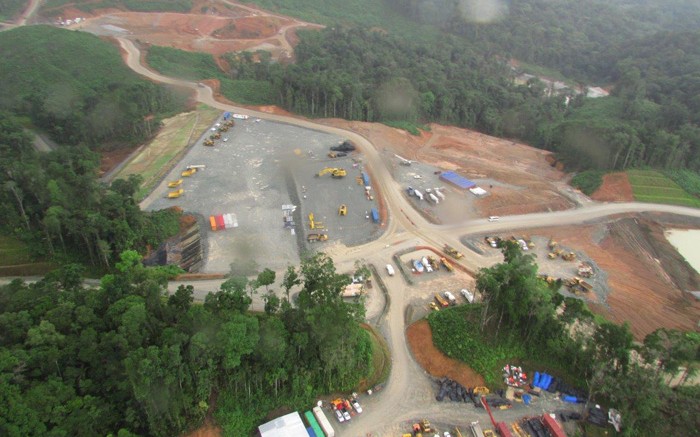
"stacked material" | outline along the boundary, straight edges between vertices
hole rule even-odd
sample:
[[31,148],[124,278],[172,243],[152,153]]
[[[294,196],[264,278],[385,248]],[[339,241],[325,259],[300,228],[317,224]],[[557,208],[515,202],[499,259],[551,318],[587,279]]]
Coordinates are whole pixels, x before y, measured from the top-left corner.
[[236,215],[232,213],[227,213],[225,214],[213,215],[209,218],[212,231],[223,230],[238,227],[238,223]]

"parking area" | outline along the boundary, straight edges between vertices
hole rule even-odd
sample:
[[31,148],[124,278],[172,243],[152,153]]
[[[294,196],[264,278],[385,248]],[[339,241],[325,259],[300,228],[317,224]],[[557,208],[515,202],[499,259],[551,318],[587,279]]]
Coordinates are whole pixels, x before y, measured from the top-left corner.
[[[324,224],[330,242],[340,240],[347,245],[359,244],[377,237],[381,230],[366,214],[376,202],[366,200],[364,186],[355,181],[361,170],[360,155],[355,153],[343,158],[327,158],[329,147],[341,143],[343,139],[333,135],[280,123],[250,118],[235,120],[235,124],[210,146],[202,144],[214,131],[207,130],[155,191],[155,198],[145,209],[155,210],[177,205],[187,212],[197,215],[201,223],[206,251],[203,272],[213,273],[233,271],[240,274],[250,274],[265,267],[278,270],[299,262],[299,253],[307,245],[306,236],[309,231],[308,214],[312,211]],[[216,231],[211,230],[209,216],[232,213],[239,226]],[[284,228],[282,205],[295,204],[294,228]],[[336,179],[329,174],[319,177],[315,175],[328,166],[343,167],[347,172],[347,177]],[[183,194],[177,198],[168,198],[167,182],[182,179]],[[183,178],[182,173],[189,165],[202,166],[195,174]],[[347,204],[347,216],[337,216],[340,204]],[[223,123],[222,115],[216,122]]]

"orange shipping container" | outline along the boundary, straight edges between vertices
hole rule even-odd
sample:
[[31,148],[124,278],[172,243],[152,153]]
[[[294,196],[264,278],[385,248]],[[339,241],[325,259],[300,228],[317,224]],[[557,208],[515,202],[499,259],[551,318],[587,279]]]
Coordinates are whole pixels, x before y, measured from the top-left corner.
[[218,230],[217,229],[216,220],[214,216],[210,216],[210,221],[211,229],[214,231]]

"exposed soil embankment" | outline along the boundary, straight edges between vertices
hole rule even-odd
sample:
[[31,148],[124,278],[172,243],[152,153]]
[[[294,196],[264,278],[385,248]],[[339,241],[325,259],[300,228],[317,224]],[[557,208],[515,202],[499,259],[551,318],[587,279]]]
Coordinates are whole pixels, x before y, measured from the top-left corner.
[[190,215],[182,215],[180,223],[180,232],[175,236],[167,240],[155,251],[144,260],[144,264],[149,265],[176,265],[188,272],[196,272],[200,270],[203,264],[204,258],[204,247],[202,243],[202,235],[200,225],[195,217]]
[[447,377],[458,382],[466,387],[483,386],[485,383],[482,376],[478,374],[472,369],[463,363],[448,357],[435,347],[432,338],[432,332],[427,320],[423,319],[409,326],[406,333],[409,345],[413,355],[417,362],[431,375],[437,378]]

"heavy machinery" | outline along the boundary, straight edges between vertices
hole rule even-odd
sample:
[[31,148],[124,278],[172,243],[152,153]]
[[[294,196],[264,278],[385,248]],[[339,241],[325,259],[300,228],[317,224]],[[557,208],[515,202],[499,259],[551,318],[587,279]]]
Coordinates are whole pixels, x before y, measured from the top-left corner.
[[168,193],[167,197],[170,198],[177,198],[184,194],[184,189],[180,188],[180,189]]
[[445,252],[451,256],[457,259],[461,259],[464,255],[451,246],[445,243],[444,248]]
[[215,143],[214,142],[212,139],[205,139],[205,141],[203,143],[204,146],[214,146]]
[[443,297],[438,293],[435,293],[434,297],[437,302],[441,307],[445,308],[449,306],[449,302]]
[[476,386],[478,387],[474,387],[473,391],[474,395],[488,395],[490,392],[491,391],[487,388],[489,387],[481,386]]
[[346,216],[347,214],[347,207],[345,204],[341,204],[339,208],[338,213],[341,216]]
[[576,257],[575,253],[573,252],[567,252],[569,253],[565,253],[561,254],[562,259],[563,259],[566,261],[574,261]]
[[346,169],[338,168],[327,167],[323,169],[316,175],[319,177],[323,176],[330,173],[333,178],[340,178],[345,177],[347,174]]
[[226,126],[229,127],[233,127],[235,124],[234,120],[232,119],[230,119],[224,122],[225,127]]
[[225,125],[223,126],[222,126],[218,128],[218,132],[227,132],[229,128],[229,127]]
[[454,271],[454,267],[451,264],[446,258],[442,257],[441,256],[440,260],[445,269],[450,272]]
[[579,277],[574,277],[564,281],[564,285],[568,288],[574,293],[579,292],[586,293],[592,291],[593,288],[592,285],[587,282]]
[[428,256],[427,259],[430,264],[435,271],[439,270],[440,268],[440,264],[435,257],[431,256]]
[[214,140],[219,139],[221,138],[221,134],[219,132],[213,133],[215,134],[210,135],[209,139]]
[[578,267],[578,276],[583,277],[589,278],[593,276],[593,269],[591,265],[587,263],[580,263]]
[[307,236],[307,241],[310,242],[318,242],[327,241],[328,239],[328,234],[312,233]]
[[183,181],[182,179],[179,179],[175,181],[168,182],[168,187],[171,188],[175,188],[181,185]]
[[197,169],[193,168],[191,168],[186,170],[181,173],[181,176],[186,177],[192,176],[192,175],[196,173]]
[[309,225],[310,229],[324,229],[325,227],[323,223],[315,220],[313,213],[309,213],[308,217],[309,219]]
[[328,157],[331,158],[336,158],[348,156],[346,152],[333,152],[333,151],[328,153]]
[[497,432],[501,437],[512,437],[512,434],[509,429],[505,422],[496,422],[494,418],[488,403],[485,396],[481,396],[480,400],[482,404],[488,413],[491,421]]

